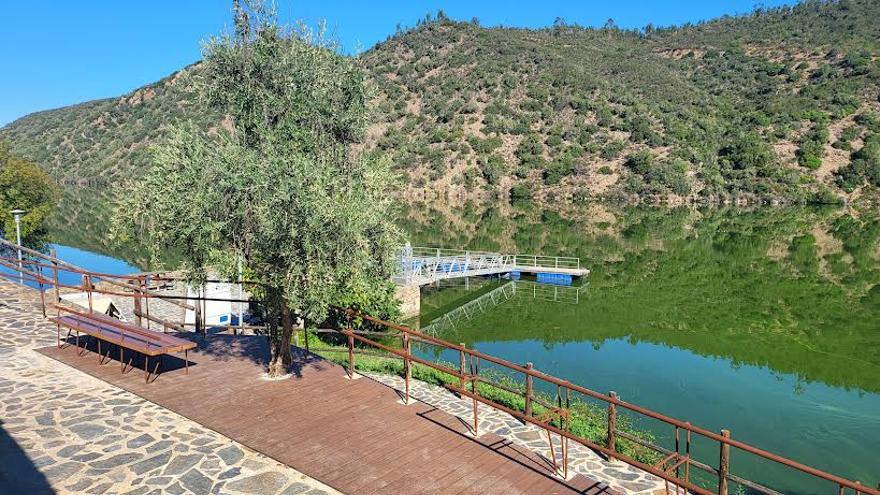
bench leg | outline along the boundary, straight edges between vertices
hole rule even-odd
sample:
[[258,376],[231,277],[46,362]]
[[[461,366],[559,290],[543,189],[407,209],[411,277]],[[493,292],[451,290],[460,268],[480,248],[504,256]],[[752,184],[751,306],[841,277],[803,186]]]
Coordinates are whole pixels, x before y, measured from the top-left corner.
[[[105,356],[102,352],[101,347],[101,339],[97,339],[97,341],[98,361],[99,365],[103,365],[105,361]],[[109,352],[109,343],[108,345],[108,354]]]
[[[85,355],[88,351],[87,347],[88,343],[88,340],[84,343],[82,348],[79,348],[79,332],[77,332],[76,344],[78,349],[77,353],[79,357]],[[84,336],[90,340],[91,336],[88,335]]]
[[100,364],[103,365],[111,362],[112,360],[112,356],[111,358],[113,344],[107,343],[107,353],[101,356]]
[[185,350],[185,374],[188,374],[188,350]]
[[158,373],[162,360],[162,355],[160,355],[155,365],[152,374],[149,370],[148,361],[148,357],[149,356],[145,355],[145,383],[151,383],[151,376],[153,382],[158,377]]
[[[122,373],[125,374],[131,371],[134,367],[132,363],[134,358],[133,356],[134,352],[135,351],[132,351],[128,354],[130,355],[129,359],[127,363],[123,361],[122,368]],[[124,348],[121,349],[121,355],[124,351]]]

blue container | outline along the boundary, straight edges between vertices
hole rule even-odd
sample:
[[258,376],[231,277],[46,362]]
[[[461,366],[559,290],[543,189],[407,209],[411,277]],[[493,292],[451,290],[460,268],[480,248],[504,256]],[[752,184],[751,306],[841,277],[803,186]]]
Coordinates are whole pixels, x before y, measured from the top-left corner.
[[571,275],[558,273],[537,273],[537,282],[540,283],[564,286],[568,286],[572,285],[573,278]]

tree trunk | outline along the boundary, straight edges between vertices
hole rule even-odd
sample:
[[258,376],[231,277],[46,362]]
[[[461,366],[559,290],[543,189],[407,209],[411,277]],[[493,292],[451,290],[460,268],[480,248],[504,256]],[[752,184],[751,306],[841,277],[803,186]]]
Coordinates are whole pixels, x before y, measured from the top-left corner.
[[293,329],[293,322],[291,313],[285,301],[281,301],[281,335],[272,335],[272,355],[268,370],[269,377],[279,377],[287,374],[292,363],[291,348],[291,340]]

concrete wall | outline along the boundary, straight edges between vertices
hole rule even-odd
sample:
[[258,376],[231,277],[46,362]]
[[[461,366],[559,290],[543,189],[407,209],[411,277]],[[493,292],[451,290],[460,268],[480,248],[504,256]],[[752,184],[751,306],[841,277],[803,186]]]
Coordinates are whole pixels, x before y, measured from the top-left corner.
[[418,316],[420,313],[420,288],[417,284],[405,285],[398,284],[396,287],[395,297],[400,303],[401,312],[404,318],[410,318]]

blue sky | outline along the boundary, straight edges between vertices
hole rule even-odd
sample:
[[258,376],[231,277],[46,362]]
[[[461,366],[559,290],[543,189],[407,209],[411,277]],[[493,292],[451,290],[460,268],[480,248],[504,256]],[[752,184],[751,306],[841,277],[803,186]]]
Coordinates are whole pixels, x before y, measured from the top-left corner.
[[[200,41],[221,31],[229,25],[231,0],[153,0],[149,2],[109,0],[76,1],[5,1],[0,32],[0,55],[3,65],[0,75],[0,127],[28,113],[100,98],[117,96],[165,76],[197,60],[200,53]],[[316,1],[278,0],[279,12],[284,20],[302,19],[311,24],[323,19],[348,52],[367,49],[394,32],[396,25],[410,26],[427,13],[442,9],[453,19],[468,20],[477,16],[485,26],[498,25],[528,27],[546,27],[558,16],[582,25],[601,25],[612,17],[621,28],[641,27],[649,23],[659,26],[710,19],[721,15],[750,12],[755,6],[754,0],[731,0],[717,1],[695,0],[670,1],[650,0],[579,1],[543,0],[539,2],[490,0],[450,1],[417,0],[413,1]],[[767,7],[793,2],[789,0],[771,0],[760,3]]]

